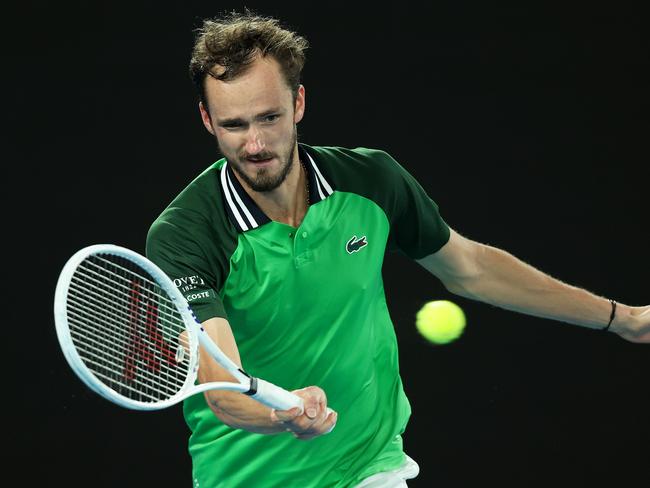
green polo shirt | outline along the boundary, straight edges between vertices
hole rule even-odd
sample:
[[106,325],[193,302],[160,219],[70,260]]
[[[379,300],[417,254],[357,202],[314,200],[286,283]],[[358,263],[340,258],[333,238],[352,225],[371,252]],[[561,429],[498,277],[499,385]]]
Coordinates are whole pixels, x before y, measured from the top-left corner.
[[174,280],[201,322],[213,317],[228,318],[246,371],[290,390],[316,384],[326,392],[329,405],[339,413],[337,427],[329,434],[307,441],[296,440],[291,434],[263,435],[227,427],[210,410],[201,394],[184,401],[184,414],[190,430],[189,449],[192,458],[194,485],[202,488],[233,487],[350,487],[372,474],[396,468],[404,461],[401,436],[407,425],[411,410],[400,379],[396,338],[386,302],[382,278],[382,267],[385,251],[397,251],[415,259],[434,253],[449,240],[449,229],[438,213],[438,208],[412,176],[384,151],[361,148],[318,147],[299,144],[299,155],[308,173],[310,206],[298,229],[269,219],[246,193],[224,158],[210,166],[179,194],[154,222],[147,237],[147,255]]

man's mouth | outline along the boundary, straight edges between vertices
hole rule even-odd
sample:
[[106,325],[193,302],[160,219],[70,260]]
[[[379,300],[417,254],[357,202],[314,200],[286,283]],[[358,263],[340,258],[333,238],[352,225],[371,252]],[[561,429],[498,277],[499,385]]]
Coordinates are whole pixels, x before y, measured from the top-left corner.
[[270,157],[266,158],[246,158],[246,161],[257,165],[262,165],[270,163],[272,161],[273,157]]

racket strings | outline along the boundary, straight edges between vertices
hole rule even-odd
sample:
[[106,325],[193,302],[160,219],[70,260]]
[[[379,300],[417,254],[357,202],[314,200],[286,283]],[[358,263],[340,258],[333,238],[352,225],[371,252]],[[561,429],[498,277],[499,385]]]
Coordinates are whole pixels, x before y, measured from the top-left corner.
[[[131,338],[125,335],[122,327],[118,321],[110,319],[101,322],[91,309],[82,310],[84,307],[69,301],[68,305],[69,309],[68,321],[75,326],[70,329],[71,336],[75,340],[78,351],[83,352],[82,356],[87,362],[99,368],[110,367],[114,372],[126,366],[126,355],[119,356],[106,354],[106,345],[109,340],[118,350],[125,351],[132,347]],[[148,386],[153,387],[157,378],[149,372],[149,368],[143,368],[138,377],[144,384],[149,382]],[[176,393],[176,389],[170,389],[164,384],[159,384],[160,389],[170,396]],[[151,349],[158,346],[153,342],[145,340],[147,348]],[[189,351],[187,341],[179,340],[179,345]],[[166,374],[168,370],[163,370],[161,374]],[[98,369],[93,371],[97,373]]]
[[[118,310],[121,320],[108,322],[104,316],[96,317],[97,308],[84,306],[86,319],[83,323],[94,336],[98,340],[92,341],[92,348],[80,346],[86,351],[89,362],[95,365],[103,365],[115,371],[122,370],[122,380],[136,380],[143,384],[136,385],[140,388],[146,387],[155,389],[156,382],[160,383],[160,379],[151,373],[152,372],[168,376],[169,370],[161,367],[162,362],[153,355],[151,351],[162,350],[160,346],[164,343],[159,339],[153,343],[144,339],[153,334],[142,334],[141,328],[143,317],[134,315],[134,306],[128,307],[123,304],[128,303],[123,301],[122,310]],[[129,336],[125,335],[125,312],[129,308]],[[111,356],[106,354],[106,345],[108,341],[112,341],[111,353],[119,352],[122,354]],[[146,368],[137,368],[144,359]],[[92,361],[98,357],[102,357],[103,363]],[[163,395],[169,395],[169,389],[163,389]],[[77,332],[76,337],[93,337],[88,335],[83,336]],[[100,327],[92,326],[93,322],[98,322]],[[123,341],[116,341],[115,337],[122,337]],[[142,301],[135,295],[137,299],[133,304]],[[106,358],[117,358],[118,362]],[[166,378],[165,382],[170,383],[170,378]],[[139,373],[137,378],[135,372]],[[102,354],[97,354],[98,350]],[[73,304],[71,308],[75,308]]]
[[87,322],[76,320],[71,317],[71,336],[83,361],[96,375],[108,380],[107,386],[121,393],[124,388],[139,392],[138,400],[161,400],[174,395],[178,390],[184,375],[179,378],[169,374],[170,370],[162,363],[153,359],[149,348],[131,346],[127,349],[121,345],[116,349],[115,344],[108,345],[113,339],[108,336],[95,333],[95,338],[89,338],[90,329]]
[[191,348],[184,322],[173,301],[155,282],[148,273],[135,264],[123,258],[106,254],[101,256],[90,256],[79,265],[72,278],[67,299],[67,311],[72,339],[83,361],[90,370],[110,388],[131,399],[154,402],[168,399],[178,393],[184,385],[191,370]]
[[[130,293],[132,286],[132,279],[136,277],[140,280],[142,284],[148,286],[148,288],[143,289],[158,301],[158,306],[166,309],[166,313],[168,313],[175,317],[179,317],[178,312],[173,302],[164,291],[161,290],[158,284],[141,276],[126,268],[106,259],[95,256],[97,260],[97,264],[89,260],[83,262],[86,266],[85,270],[90,274],[97,274],[101,279],[105,279],[109,276],[113,277],[115,285],[123,289],[127,294]],[[121,275],[110,269],[124,273]],[[154,290],[160,290],[156,293]],[[127,276],[131,276],[130,280]]]
[[[98,278],[89,274],[83,274],[84,281],[79,280],[80,276],[75,275],[71,283],[71,288],[82,293],[85,293],[89,301],[95,301],[98,305],[103,306],[112,311],[122,311],[125,306],[132,306],[131,297],[126,295],[128,288],[124,288],[125,296],[114,296],[115,304],[105,302],[104,291],[102,286],[105,282],[100,275],[93,271],[92,273],[100,277]],[[165,312],[160,321],[166,322],[172,328],[176,326],[182,319],[175,308],[170,312]],[[138,305],[138,311],[141,317],[146,317],[146,307]],[[161,296],[158,294],[154,294],[156,299]]]

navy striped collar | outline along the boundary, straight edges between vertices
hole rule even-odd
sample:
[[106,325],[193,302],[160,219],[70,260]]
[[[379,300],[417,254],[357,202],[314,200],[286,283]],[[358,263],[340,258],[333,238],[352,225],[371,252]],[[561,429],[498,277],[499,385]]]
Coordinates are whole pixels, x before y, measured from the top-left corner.
[[[220,170],[220,180],[226,208],[230,219],[238,232],[244,232],[258,227],[272,221],[258,206],[248,194],[234,174],[227,160]],[[306,151],[302,144],[298,145],[299,156],[307,172],[309,181],[309,194],[310,204],[313,205],[325,199],[333,193],[333,188],[323,175],[312,156]]]

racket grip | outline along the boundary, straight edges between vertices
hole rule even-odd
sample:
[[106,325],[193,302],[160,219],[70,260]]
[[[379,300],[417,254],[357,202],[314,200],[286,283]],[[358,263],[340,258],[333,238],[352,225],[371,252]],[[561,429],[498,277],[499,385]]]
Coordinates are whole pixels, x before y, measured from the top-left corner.
[[295,407],[299,407],[301,410],[304,409],[303,400],[295,394],[291,393],[284,389],[257,377],[257,393],[252,396],[252,398],[269,407],[279,410],[288,410]]

